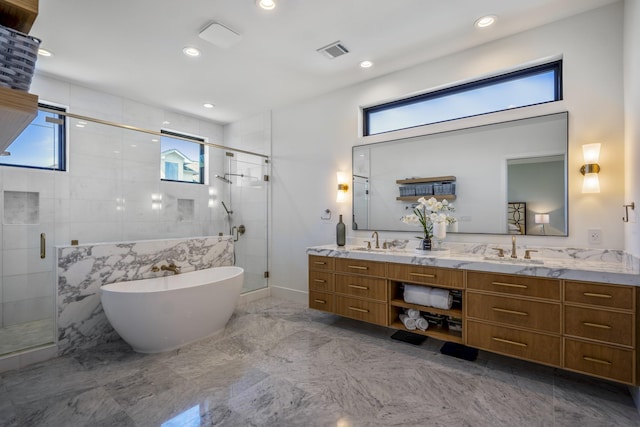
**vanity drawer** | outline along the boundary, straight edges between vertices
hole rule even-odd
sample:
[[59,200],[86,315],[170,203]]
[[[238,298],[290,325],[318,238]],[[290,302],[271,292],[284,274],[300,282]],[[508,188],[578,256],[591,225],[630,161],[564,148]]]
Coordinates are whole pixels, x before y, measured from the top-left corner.
[[528,328],[553,333],[561,334],[561,303],[554,303],[525,300],[512,297],[504,297],[467,292],[466,296],[467,306],[467,317],[479,319],[508,325]]
[[469,271],[467,274],[467,289],[471,289],[501,293],[513,295],[541,298],[559,301],[561,292],[560,281],[555,279],[548,279],[524,276],[512,275],[507,275],[492,273],[485,273]]
[[464,275],[463,271],[459,270],[403,264],[388,263],[388,277],[393,280],[432,285],[443,287],[464,289]]
[[322,291],[327,292],[334,292],[334,274],[330,272],[318,271],[309,270],[309,281],[308,285],[310,290]]
[[360,260],[339,258],[335,260],[335,270],[339,272],[343,272],[363,275],[381,277],[386,277],[386,263],[364,260]]
[[335,262],[335,258],[321,256],[309,255],[309,270],[334,270]]
[[560,366],[561,360],[561,338],[558,336],[553,336],[531,332],[524,331],[467,320],[466,334],[467,340],[466,345],[506,355],[539,362],[549,365]]
[[387,326],[387,318],[388,312],[386,304],[354,298],[335,295],[335,313],[347,317],[384,326]]
[[633,310],[635,298],[634,287],[630,286],[610,285],[600,284],[587,282],[565,281],[565,301],[570,302],[614,308]]
[[565,338],[565,347],[564,358],[565,368],[613,380],[631,384],[633,379],[634,352],[630,350],[621,349],[599,344],[589,343]]
[[335,274],[335,289],[336,293],[362,298],[364,298],[386,302],[387,300],[387,292],[386,279],[373,278],[362,276]]
[[334,295],[328,293],[313,291],[309,291],[309,307],[313,309],[321,310],[331,312],[335,312],[334,301]]
[[632,347],[634,344],[633,334],[634,328],[633,320],[634,316],[630,313],[620,313],[581,307],[565,306],[564,321],[565,335],[569,335]]

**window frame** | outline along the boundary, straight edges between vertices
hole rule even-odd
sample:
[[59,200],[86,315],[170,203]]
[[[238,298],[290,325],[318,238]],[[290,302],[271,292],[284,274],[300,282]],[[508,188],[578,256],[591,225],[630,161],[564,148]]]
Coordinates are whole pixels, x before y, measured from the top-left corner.
[[[563,61],[560,59],[555,61],[550,62],[477,80],[472,81],[425,93],[380,104],[369,107],[362,108],[362,132],[364,137],[375,135],[439,123],[488,114],[536,105],[559,101],[563,99],[563,86],[562,69]],[[519,78],[533,76],[550,71],[554,71],[554,100],[524,105],[518,107],[489,111],[482,113],[457,117],[445,120],[421,124],[378,132],[372,134],[370,131],[370,114],[378,112],[391,110],[397,107],[401,107],[472,90],[486,87],[515,80]]]
[[[206,158],[205,156],[206,152],[205,148],[206,138],[201,137],[168,130],[161,128],[160,133],[164,136],[175,138],[176,137],[187,142],[197,143],[200,147],[200,151],[199,156],[203,159],[202,164],[200,164],[199,171],[200,181],[192,181],[176,180],[164,178],[160,178],[162,182],[170,182],[190,184],[205,185],[206,183],[205,173],[206,169]],[[160,139],[160,145],[161,151],[162,143]],[[162,151],[159,153],[162,155]]]
[[37,116],[40,112],[54,114],[49,111],[42,111],[40,108],[57,111],[63,114],[57,114],[56,118],[62,120],[62,124],[56,124],[58,137],[57,148],[58,153],[57,158],[58,167],[56,168],[36,166],[30,165],[10,164],[2,162],[2,158],[0,156],[0,167],[15,167],[29,169],[66,172],[67,170],[67,109],[64,107],[52,105],[45,102],[38,102],[38,112],[36,116],[22,132],[26,131],[28,127],[32,125],[33,121],[36,120]]

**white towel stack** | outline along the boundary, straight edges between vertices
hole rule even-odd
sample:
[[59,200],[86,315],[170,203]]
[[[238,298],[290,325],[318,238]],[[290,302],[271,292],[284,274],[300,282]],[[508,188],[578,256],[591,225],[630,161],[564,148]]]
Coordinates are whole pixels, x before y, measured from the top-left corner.
[[405,314],[400,314],[399,317],[400,320],[403,324],[407,330],[414,330],[417,328],[416,323],[416,319],[412,318]]
[[434,288],[426,286],[404,284],[404,301],[410,303],[443,309],[450,309],[453,302],[453,298],[450,292],[446,289]]
[[410,330],[420,329],[425,332],[428,328],[428,323],[426,319],[422,317],[419,310],[413,309],[405,309],[406,314],[398,316],[407,329],[408,329],[406,321],[414,328]]

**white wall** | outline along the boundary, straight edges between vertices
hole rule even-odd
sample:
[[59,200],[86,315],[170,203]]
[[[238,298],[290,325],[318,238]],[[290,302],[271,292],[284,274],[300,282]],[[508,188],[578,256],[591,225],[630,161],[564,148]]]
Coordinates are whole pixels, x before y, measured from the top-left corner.
[[[545,58],[562,56],[564,60],[564,100],[558,105],[532,109],[537,114],[568,110],[569,114],[569,237],[521,237],[521,243],[535,245],[587,247],[587,228],[602,228],[603,248],[620,249],[624,247],[623,228],[620,218],[624,184],[623,159],[624,149],[622,46],[623,4],[617,3],[612,5],[480,46],[274,111],[272,125],[274,175],[273,192],[272,286],[294,290],[301,299],[307,289],[305,248],[314,245],[333,243],[335,239],[335,225],[338,213],[351,217],[351,204],[336,206],[336,171],[351,171],[351,147],[356,144],[359,131],[359,107],[420,92],[443,85],[505,70]],[[581,195],[582,177],[578,171],[583,162],[581,145],[589,142],[602,142],[600,178],[602,193]],[[508,236],[448,235],[448,240],[507,243]],[[324,208],[330,208],[334,214],[331,222],[319,220]],[[351,231],[348,237],[369,237],[369,233]],[[380,237],[396,236],[400,233],[391,233]]]
[[630,211],[633,221],[625,225],[625,250],[640,258],[640,125],[639,121],[640,113],[640,3],[636,0],[626,0],[624,14],[625,19],[624,28],[624,64],[625,116],[625,203],[635,202],[636,206],[635,211]]

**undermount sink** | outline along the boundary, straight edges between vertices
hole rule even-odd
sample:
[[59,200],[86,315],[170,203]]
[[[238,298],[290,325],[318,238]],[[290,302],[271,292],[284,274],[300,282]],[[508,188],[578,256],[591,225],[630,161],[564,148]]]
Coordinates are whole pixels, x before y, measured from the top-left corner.
[[349,250],[356,251],[372,252],[376,252],[383,253],[390,252],[390,249],[374,248],[360,247],[356,247]]
[[489,261],[494,261],[506,263],[527,264],[540,265],[544,265],[544,262],[542,260],[534,259],[514,258],[508,257],[486,256],[482,259]]

